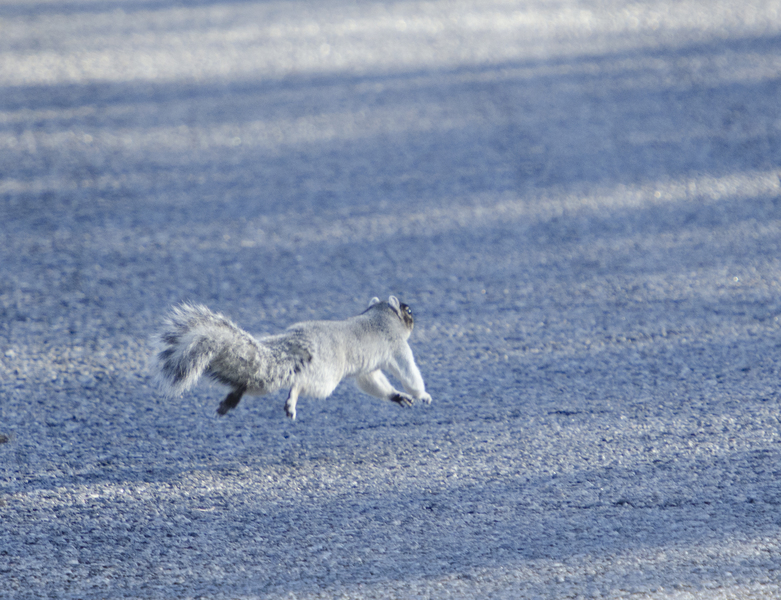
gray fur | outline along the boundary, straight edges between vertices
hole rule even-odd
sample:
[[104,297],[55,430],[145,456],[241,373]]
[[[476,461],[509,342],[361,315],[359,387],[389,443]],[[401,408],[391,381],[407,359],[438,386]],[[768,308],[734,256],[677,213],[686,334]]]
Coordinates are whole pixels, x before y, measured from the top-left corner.
[[[417,398],[427,403],[432,402],[407,342],[414,325],[411,309],[392,295],[386,303],[374,297],[363,314],[340,321],[310,321],[294,324],[281,334],[256,338],[238,327],[225,317],[201,305],[183,304],[173,309],[156,338],[157,348],[154,359],[155,376],[169,396],[189,390],[203,374],[227,386],[232,390],[219,406],[218,413],[225,414],[238,404],[243,394],[264,395],[286,387],[290,390],[285,406],[288,416],[295,419],[297,398],[301,395],[322,398],[328,397],[343,379],[353,377],[360,389],[371,395],[409,407]],[[402,382],[405,392],[396,391],[382,372],[388,371]]]

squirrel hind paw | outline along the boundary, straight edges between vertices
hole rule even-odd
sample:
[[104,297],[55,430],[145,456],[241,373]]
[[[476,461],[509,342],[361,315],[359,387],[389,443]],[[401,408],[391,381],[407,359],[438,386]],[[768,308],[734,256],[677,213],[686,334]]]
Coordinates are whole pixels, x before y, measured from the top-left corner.
[[217,415],[224,416],[230,410],[236,407],[241,399],[246,390],[246,386],[241,386],[227,395],[217,408]]
[[233,406],[228,405],[224,399],[220,404],[216,410],[217,415],[222,416],[226,415],[233,407]]

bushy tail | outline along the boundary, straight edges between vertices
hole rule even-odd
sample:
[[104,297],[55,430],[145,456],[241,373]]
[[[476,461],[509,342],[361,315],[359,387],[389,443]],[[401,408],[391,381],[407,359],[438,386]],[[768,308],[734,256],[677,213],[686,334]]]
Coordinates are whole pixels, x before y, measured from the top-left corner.
[[155,375],[164,391],[170,396],[180,394],[193,386],[202,375],[207,375],[224,384],[236,389],[244,389],[256,383],[268,350],[261,346],[255,338],[238,327],[225,317],[211,311],[205,306],[186,303],[174,308],[156,337],[157,349],[154,360]]

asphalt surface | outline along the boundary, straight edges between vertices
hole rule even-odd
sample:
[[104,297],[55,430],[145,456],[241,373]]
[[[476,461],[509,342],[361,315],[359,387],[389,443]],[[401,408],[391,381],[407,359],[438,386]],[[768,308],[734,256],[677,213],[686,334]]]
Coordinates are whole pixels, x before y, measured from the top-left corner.
[[[0,5],[0,598],[568,598],[781,598],[781,331],[781,2],[686,1],[410,2],[1,0]],[[254,333],[273,333],[298,320],[356,315],[372,297],[391,294],[414,307],[417,320],[411,343],[434,403],[406,410],[365,396],[347,381],[327,400],[300,399],[296,423],[284,418],[284,393],[245,401],[225,419],[214,416],[224,390],[206,383],[182,397],[166,401],[151,383],[149,338],[170,306],[184,299],[205,303]]]

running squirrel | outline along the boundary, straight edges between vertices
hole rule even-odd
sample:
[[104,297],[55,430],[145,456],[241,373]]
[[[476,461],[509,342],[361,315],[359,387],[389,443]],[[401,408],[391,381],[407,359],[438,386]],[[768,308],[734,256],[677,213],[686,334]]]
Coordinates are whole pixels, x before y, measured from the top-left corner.
[[[288,418],[296,419],[296,405],[299,395],[327,398],[344,378],[353,377],[361,390],[370,395],[409,407],[417,398],[428,404],[431,400],[408,343],[414,322],[411,308],[391,295],[387,302],[373,297],[364,313],[344,320],[303,322],[292,325],[283,333],[256,338],[238,327],[227,318],[200,305],[186,303],[174,308],[156,338],[157,351],[152,362],[156,377],[169,396],[181,393],[193,387],[203,374],[232,389],[216,410],[220,416],[237,406],[244,394],[260,396],[289,387],[285,408]],[[400,380],[406,393],[395,390],[382,371],[387,371]]]

